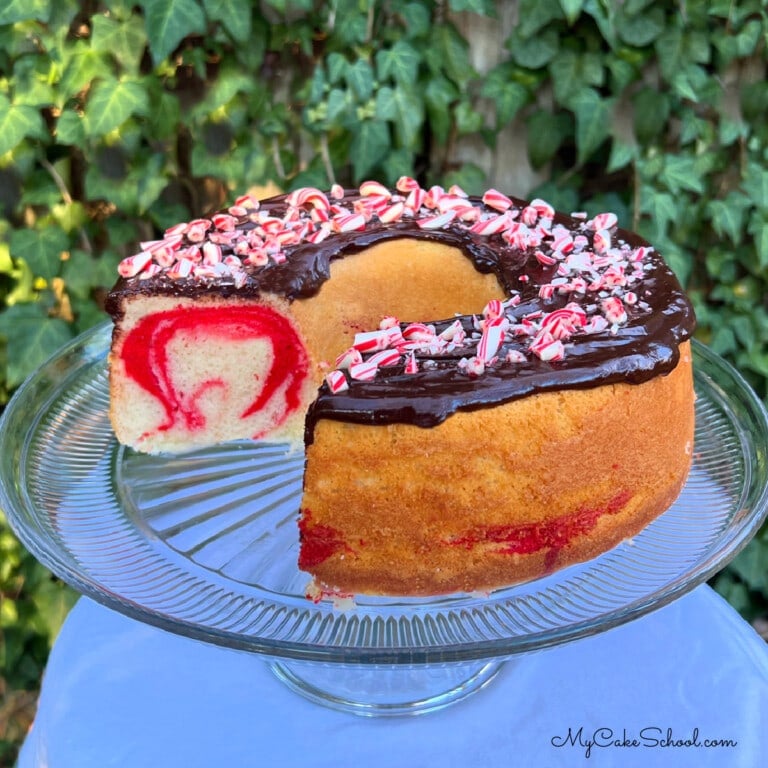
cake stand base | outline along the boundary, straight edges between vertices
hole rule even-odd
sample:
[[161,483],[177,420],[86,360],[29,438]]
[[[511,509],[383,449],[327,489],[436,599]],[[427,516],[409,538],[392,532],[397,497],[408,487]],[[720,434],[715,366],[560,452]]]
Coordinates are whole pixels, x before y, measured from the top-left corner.
[[273,673],[293,691],[314,702],[333,709],[368,717],[381,717],[415,715],[436,711],[463,700],[488,684],[501,669],[503,662],[499,661],[425,665],[373,665],[331,664],[276,661],[269,664]]

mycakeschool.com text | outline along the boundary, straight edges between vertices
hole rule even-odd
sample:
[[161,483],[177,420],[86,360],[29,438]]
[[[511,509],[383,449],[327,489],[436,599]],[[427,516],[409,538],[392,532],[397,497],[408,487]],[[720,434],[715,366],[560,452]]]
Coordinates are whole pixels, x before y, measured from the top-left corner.
[[734,750],[739,746],[735,739],[704,735],[697,726],[685,731],[678,731],[670,727],[647,726],[634,730],[623,728],[601,727],[592,729],[584,726],[571,727],[552,737],[550,743],[552,747],[565,750],[575,749],[581,751],[586,758],[590,758],[596,751],[640,749],[647,750],[684,750],[713,749]]

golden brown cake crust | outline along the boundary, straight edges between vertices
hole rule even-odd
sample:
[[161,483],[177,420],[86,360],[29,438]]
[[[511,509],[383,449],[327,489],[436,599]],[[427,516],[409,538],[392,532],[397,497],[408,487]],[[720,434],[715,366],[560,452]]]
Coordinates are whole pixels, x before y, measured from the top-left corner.
[[592,558],[635,534],[672,504],[682,488],[690,466],[693,444],[693,386],[689,343],[682,344],[680,362],[672,373],[639,385],[615,384],[597,388],[540,394],[491,409],[457,413],[432,430],[399,423],[380,428],[328,420],[319,423],[315,442],[308,447],[302,527],[305,564],[325,590],[355,593],[430,594],[483,590],[536,578],[556,569]]

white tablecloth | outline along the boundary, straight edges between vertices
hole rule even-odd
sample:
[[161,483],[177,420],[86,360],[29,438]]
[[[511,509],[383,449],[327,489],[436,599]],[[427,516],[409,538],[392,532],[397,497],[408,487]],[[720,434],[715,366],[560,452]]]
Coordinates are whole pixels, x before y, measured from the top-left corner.
[[705,586],[674,603],[634,622],[603,634],[509,661],[486,689],[442,711],[416,717],[364,718],[318,706],[292,692],[277,680],[260,657],[180,637],[126,618],[87,599],[80,600],[67,619],[54,648],[45,674],[37,718],[22,750],[18,768],[155,768],[282,766],[421,768],[459,766],[619,766],[756,768],[768,762],[768,645],[721,599]]

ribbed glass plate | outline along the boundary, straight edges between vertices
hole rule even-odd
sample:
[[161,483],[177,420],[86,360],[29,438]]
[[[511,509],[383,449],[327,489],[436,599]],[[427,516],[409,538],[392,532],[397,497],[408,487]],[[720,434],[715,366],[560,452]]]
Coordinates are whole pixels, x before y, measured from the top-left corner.
[[359,598],[350,611],[329,602],[313,603],[303,596],[309,577],[297,569],[298,537],[296,521],[301,489],[303,455],[271,443],[232,443],[170,459],[141,455],[117,445],[108,418],[107,355],[111,329],[107,323],[76,339],[30,378],[7,407],[0,425],[0,503],[19,538],[42,563],[81,592],[143,621],[210,642],[284,658],[361,663],[447,662],[507,656],[589,635],[641,615],[668,602],[705,580],[732,558],[758,528],[766,513],[768,422],[762,405],[736,371],[701,345],[694,345],[697,399],[694,467],[680,499],[640,535],[598,558],[531,583],[500,590],[488,596],[461,595],[431,599]]

